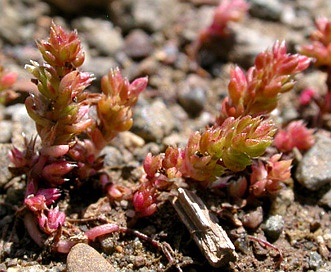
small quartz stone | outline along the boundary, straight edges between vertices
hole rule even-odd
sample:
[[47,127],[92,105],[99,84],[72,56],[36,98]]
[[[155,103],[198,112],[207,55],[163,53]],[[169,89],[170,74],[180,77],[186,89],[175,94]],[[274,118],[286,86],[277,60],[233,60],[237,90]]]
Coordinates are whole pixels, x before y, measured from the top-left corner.
[[101,254],[93,248],[88,245],[83,243],[79,243],[74,246],[69,253],[67,259],[67,272],[82,272],[80,271],[89,272],[115,272],[115,270],[111,264],[104,258],[103,258]]

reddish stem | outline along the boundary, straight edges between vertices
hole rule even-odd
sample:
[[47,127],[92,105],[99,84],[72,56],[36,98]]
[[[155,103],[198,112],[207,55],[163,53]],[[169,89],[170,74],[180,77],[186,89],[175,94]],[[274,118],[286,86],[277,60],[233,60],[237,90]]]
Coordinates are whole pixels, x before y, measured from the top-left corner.
[[24,216],[24,224],[30,236],[35,242],[41,248],[45,241],[42,237],[42,234],[38,228],[33,215],[31,212],[26,212],[26,213]]
[[251,235],[246,235],[247,238],[253,241],[255,241],[260,243],[267,247],[271,248],[277,251],[278,251],[280,258],[278,262],[276,264],[276,268],[278,268],[283,260],[283,255],[281,250],[277,247],[267,241],[260,238],[255,237]]

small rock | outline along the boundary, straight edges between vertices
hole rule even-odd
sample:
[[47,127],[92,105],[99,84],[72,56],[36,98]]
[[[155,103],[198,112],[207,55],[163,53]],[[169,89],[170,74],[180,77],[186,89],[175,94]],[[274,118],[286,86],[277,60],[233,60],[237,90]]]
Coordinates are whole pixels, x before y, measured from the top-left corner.
[[100,240],[100,245],[102,250],[105,254],[110,255],[115,252],[116,246],[116,238],[114,238],[114,235],[110,234],[106,235],[105,235],[99,238]]
[[87,8],[106,8],[109,1],[107,0],[97,0],[99,1],[91,0],[69,0],[71,1],[63,0],[47,0],[57,7],[66,13],[71,13],[78,14],[83,10]]
[[12,175],[9,170],[8,167],[10,164],[11,163],[8,156],[9,151],[12,149],[12,145],[10,144],[0,144],[0,188],[2,188],[9,180],[12,176]]
[[272,37],[260,31],[245,25],[241,24],[233,24],[231,27],[235,34],[235,44],[232,44],[233,47],[229,53],[228,59],[235,63],[239,64],[244,67],[248,67],[252,66],[254,62],[256,57],[260,52],[264,52],[267,48],[271,48],[274,43],[275,39]]
[[185,19],[180,23],[182,23],[181,28],[182,26],[182,35],[184,39],[190,42],[194,42],[197,38],[201,29],[205,29],[205,28],[209,27],[210,24],[215,12],[215,7],[214,7],[207,5],[203,5],[198,9],[197,10],[189,9],[185,10],[181,17]]
[[[22,131],[27,139],[31,139],[33,137],[37,135],[37,133],[35,123],[32,118],[28,115],[26,108],[24,104],[16,104],[6,107],[5,112],[6,118],[10,119],[15,122],[13,126],[19,125],[22,130]],[[13,137],[21,137],[21,135],[15,135],[15,132],[13,127]]]
[[188,139],[189,136],[184,134],[180,134],[176,132],[175,132],[164,138],[162,142],[164,146],[171,146],[184,147],[187,145]]
[[329,137],[322,135],[317,135],[315,145],[304,155],[302,159],[299,163],[295,174],[298,181],[306,188],[310,190],[317,190],[323,186],[331,181],[331,153],[327,151],[331,149],[331,140]]
[[154,155],[161,153],[162,151],[159,144],[153,143],[155,142],[151,142],[146,144],[141,148],[136,149],[133,154],[137,160],[142,161],[143,161],[148,153],[150,153]]
[[145,101],[140,100],[136,106],[134,111],[132,132],[138,135],[147,141],[161,142],[161,141],[165,136],[169,135],[174,128],[175,124],[174,118],[170,110],[166,106],[163,101],[159,100],[154,101],[150,104]]
[[0,143],[9,143],[11,141],[12,129],[12,122],[7,120],[2,120],[0,123]]
[[114,28],[111,22],[106,20],[87,18],[89,17],[84,17],[78,19],[74,21],[73,26],[79,31],[81,36],[86,36],[87,42],[92,48],[96,48],[100,54],[107,56],[112,56],[122,47],[124,42],[121,34],[118,29]]
[[130,57],[136,59],[138,59],[146,57],[152,54],[152,53],[154,49],[150,38],[144,31],[137,29],[132,31],[126,36],[123,49],[126,54]]
[[309,28],[311,23],[311,21],[306,18],[310,16],[308,11],[304,11],[296,8],[293,6],[289,4],[285,4],[283,8],[280,20],[283,24],[288,25],[292,27],[297,29],[304,28]]
[[331,208],[331,190],[330,190],[326,193],[325,193],[319,201],[319,204],[323,206],[325,206],[329,208]]
[[20,267],[12,267],[8,268],[7,272],[43,272],[46,270],[40,265],[30,265],[32,266]]
[[310,269],[316,270],[317,269],[323,265],[323,261],[321,255],[319,253],[312,251],[314,252],[310,252],[309,256],[309,260],[308,261]]
[[116,148],[112,146],[106,146],[102,151],[100,155],[104,155],[104,165],[107,167],[117,167],[124,164],[123,158],[123,154]]
[[79,243],[74,246],[69,253],[67,257],[67,272],[80,272],[82,271],[87,272],[115,272],[115,270],[111,264],[98,252],[93,248],[88,245],[83,243]]
[[280,1],[276,0],[267,0],[269,1],[261,0],[254,0],[250,1],[250,14],[255,17],[261,18],[262,19],[273,20],[277,21],[280,19],[283,9],[283,7]]
[[275,198],[272,203],[270,211],[270,214],[275,215],[280,215],[284,216],[286,213],[288,208],[294,201],[294,193],[292,189],[290,188],[286,188],[280,191],[280,192]]
[[108,73],[111,69],[116,67],[118,66],[114,59],[111,57],[105,56],[107,57],[99,57],[86,55],[86,60],[83,66],[83,70],[88,71],[93,74],[96,78],[97,82],[96,83],[98,89],[100,89],[100,81],[103,76],[108,74]]
[[242,222],[244,227],[247,228],[251,229],[255,229],[262,223],[263,219],[263,211],[262,207],[257,207],[257,209],[248,213],[243,216]]
[[199,115],[204,108],[206,101],[206,93],[207,85],[199,76],[195,75],[190,75],[183,83],[178,86],[178,100],[181,105],[187,112],[193,116]]
[[36,30],[35,28],[36,19],[48,13],[49,13],[49,6],[41,1],[29,1],[29,3],[25,3],[24,1],[18,1],[10,2],[0,1],[0,9],[1,13],[0,20],[0,40],[9,42],[9,43],[14,45],[28,43],[32,42]]
[[267,220],[265,224],[264,231],[266,236],[269,240],[276,241],[279,237],[283,230],[284,226],[284,221],[283,217],[279,215],[274,215],[276,216],[270,216]]
[[158,30],[163,29],[171,23],[176,17],[179,12],[178,6],[180,6],[177,0],[142,0],[138,1],[133,1],[132,11],[132,15],[137,26],[145,28],[154,32]]

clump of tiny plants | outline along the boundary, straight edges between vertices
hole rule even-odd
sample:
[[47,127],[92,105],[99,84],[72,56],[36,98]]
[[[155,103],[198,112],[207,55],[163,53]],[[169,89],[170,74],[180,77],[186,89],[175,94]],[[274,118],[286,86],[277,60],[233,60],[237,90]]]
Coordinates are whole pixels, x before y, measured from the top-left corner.
[[304,90],[301,94],[300,98],[300,102],[302,106],[306,106],[312,103],[316,104],[319,109],[318,123],[323,125],[323,117],[331,113],[331,20],[325,17],[320,17],[315,20],[316,29],[311,33],[310,37],[311,43],[306,45],[300,46],[299,49],[300,53],[307,56],[312,58],[314,67],[326,73],[327,77],[326,80],[326,84],[327,92],[323,95],[321,95],[312,88],[308,88]]
[[[191,46],[190,45],[189,51],[193,59],[199,59],[199,51],[204,49],[208,51],[223,51],[228,51],[224,45],[228,42],[233,45],[233,33],[229,25],[233,22],[238,22],[242,20],[246,15],[249,8],[249,4],[244,0],[224,0],[219,2],[219,5],[215,9],[213,17],[211,23],[200,31],[197,38]],[[221,48],[222,45],[225,48]]]
[[[61,27],[52,22],[49,39],[36,42],[44,63],[31,62],[26,68],[34,76],[32,80],[37,86],[37,91],[30,94],[25,103],[29,115],[35,122],[40,142],[37,146],[37,139],[25,140],[25,150],[13,148],[9,155],[13,164],[12,171],[18,175],[24,174],[26,178],[25,206],[24,223],[30,235],[39,246],[43,246],[46,237],[51,238],[53,251],[67,253],[76,242],[67,237],[61,237],[61,230],[67,223],[65,213],[57,204],[62,194],[61,188],[67,184],[75,187],[100,175],[100,182],[106,184],[107,176],[101,173],[103,166],[103,159],[99,152],[120,132],[129,130],[132,125],[132,107],[137,101],[139,94],[147,87],[147,77],[138,78],[131,83],[117,69],[113,69],[101,79],[101,93],[91,93],[86,90],[95,78],[90,73],[82,72],[80,68],[84,61],[84,54],[77,32],[67,32]],[[193,133],[184,147],[169,146],[164,153],[154,155],[148,154],[143,163],[144,174],[133,192],[115,182],[107,188],[110,200],[131,199],[137,218],[154,214],[162,201],[158,198],[163,191],[169,192],[177,188],[175,180],[180,179],[189,186],[193,184],[205,189],[219,187],[222,179],[231,177],[225,186],[230,197],[237,198],[252,197],[259,198],[277,193],[284,186],[284,182],[290,178],[291,160],[281,160],[282,155],[277,153],[262,157],[273,142],[277,128],[270,116],[271,112],[277,108],[279,95],[291,90],[295,83],[294,76],[307,68],[310,62],[309,57],[288,53],[284,42],[277,41],[273,46],[257,56],[254,65],[246,72],[236,65],[231,69],[227,96],[222,103],[222,109],[214,124],[202,130]],[[116,231],[125,232],[130,231],[114,223],[106,223],[85,231],[83,235],[88,242],[104,234]],[[281,151],[285,152],[290,148],[283,143],[278,145]],[[278,135],[280,144],[288,134],[284,133]],[[292,133],[301,123],[288,129],[288,133]],[[149,237],[138,234],[143,240]],[[162,249],[162,244],[153,244]],[[311,139],[307,136],[307,141],[311,144]],[[306,149],[308,144],[301,143]]]
[[[164,190],[171,190],[175,184],[173,180],[180,178],[208,187],[214,187],[222,177],[239,176],[236,180],[228,184],[229,192],[234,197],[243,197],[247,192],[251,195],[258,197],[276,193],[284,186],[284,182],[290,178],[291,160],[281,160],[281,154],[274,154],[271,158],[264,160],[259,159],[273,142],[276,131],[276,127],[270,117],[270,113],[277,107],[279,95],[291,90],[295,83],[293,76],[307,68],[310,62],[308,57],[297,54],[287,54],[285,42],[276,42],[273,47],[259,54],[255,60],[255,64],[246,73],[238,66],[233,67],[230,73],[230,81],[228,87],[228,96],[223,100],[221,112],[214,125],[202,131],[194,132],[188,141],[187,145],[183,148],[169,146],[164,153],[157,155],[148,154],[143,164],[146,175],[141,179],[141,185],[134,195],[133,202],[136,210],[142,216],[152,215],[157,210],[157,201],[159,193]],[[240,177],[249,166],[252,166],[252,173],[248,179],[244,176]],[[280,133],[279,138],[284,138]]]
[[75,31],[68,33],[60,26],[52,22],[49,39],[36,42],[44,61],[42,64],[33,61],[25,67],[33,76],[32,82],[37,85],[37,92],[33,93],[26,99],[25,104],[28,114],[35,122],[41,146],[36,145],[36,138],[29,140],[25,139],[25,150],[20,150],[15,147],[11,150],[9,157],[14,166],[11,170],[17,174],[22,174],[26,176],[25,208],[24,223],[31,236],[38,245],[42,246],[44,242],[42,233],[53,237],[64,224],[66,219],[64,211],[60,210],[56,202],[62,195],[61,187],[68,183],[78,186],[99,173],[103,166],[103,161],[100,155],[101,150],[120,132],[128,130],[132,125],[132,106],[136,103],[138,96],[147,86],[147,78],[143,77],[135,80],[131,83],[121,75],[120,69],[113,69],[101,79],[101,93],[88,93],[87,88],[94,79],[92,74],[79,70],[85,58],[78,35]]

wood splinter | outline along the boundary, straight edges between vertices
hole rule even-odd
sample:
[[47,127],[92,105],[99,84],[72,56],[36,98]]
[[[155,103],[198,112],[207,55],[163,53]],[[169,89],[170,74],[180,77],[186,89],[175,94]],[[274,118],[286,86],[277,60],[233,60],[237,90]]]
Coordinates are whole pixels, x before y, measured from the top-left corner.
[[178,195],[172,199],[172,204],[183,222],[186,226],[192,235],[194,240],[199,248],[212,267],[219,267],[227,265],[231,261],[235,261],[237,257],[237,253],[235,252],[235,248],[228,236],[221,226],[217,224],[217,218],[211,214],[200,198],[192,192],[189,191],[179,187],[178,191]]

